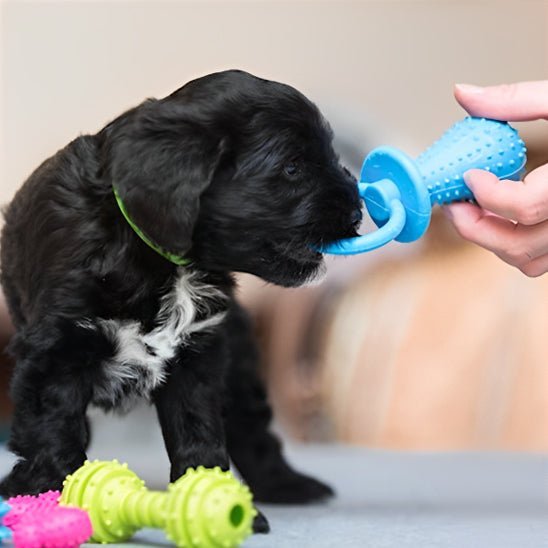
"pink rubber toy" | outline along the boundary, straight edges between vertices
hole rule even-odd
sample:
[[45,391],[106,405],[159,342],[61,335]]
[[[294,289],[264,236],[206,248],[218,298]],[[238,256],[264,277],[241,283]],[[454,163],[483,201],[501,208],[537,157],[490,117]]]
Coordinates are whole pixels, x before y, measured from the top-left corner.
[[3,520],[4,525],[11,529],[15,548],[74,548],[79,546],[92,536],[92,527],[89,517],[86,512],[78,508],[59,506],[58,501],[61,493],[54,491],[50,491],[37,496],[22,496],[14,497],[8,500],[11,509],[6,515]]
[[12,529],[16,526],[20,519],[24,518],[26,514],[32,514],[54,509],[58,506],[58,502],[60,495],[60,491],[48,491],[37,496],[27,495],[23,495],[12,497],[7,501],[11,509],[4,518],[3,524]]

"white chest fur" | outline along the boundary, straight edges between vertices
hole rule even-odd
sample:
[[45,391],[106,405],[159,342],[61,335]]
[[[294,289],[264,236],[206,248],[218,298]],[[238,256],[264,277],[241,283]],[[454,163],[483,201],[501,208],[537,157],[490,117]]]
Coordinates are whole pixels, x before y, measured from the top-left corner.
[[121,406],[122,410],[127,410],[138,397],[148,398],[151,392],[165,380],[167,362],[174,357],[178,349],[185,344],[193,333],[211,329],[220,324],[226,315],[225,306],[222,312],[212,312],[213,305],[218,311],[220,301],[226,301],[226,296],[216,287],[201,281],[199,273],[180,268],[172,289],[162,300],[161,307],[154,323],[155,327],[152,331],[144,332],[141,324],[137,321],[109,319],[101,319],[85,323],[86,327],[102,330],[115,346],[115,353],[112,358],[102,364],[102,381],[95,386],[93,402],[102,406]]

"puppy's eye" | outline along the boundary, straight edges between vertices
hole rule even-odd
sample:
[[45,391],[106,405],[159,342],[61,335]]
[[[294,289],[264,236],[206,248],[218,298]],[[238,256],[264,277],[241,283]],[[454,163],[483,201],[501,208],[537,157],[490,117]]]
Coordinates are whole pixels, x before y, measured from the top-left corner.
[[298,162],[296,161],[292,161],[285,165],[283,170],[285,175],[289,177],[294,177],[300,173],[300,167]]

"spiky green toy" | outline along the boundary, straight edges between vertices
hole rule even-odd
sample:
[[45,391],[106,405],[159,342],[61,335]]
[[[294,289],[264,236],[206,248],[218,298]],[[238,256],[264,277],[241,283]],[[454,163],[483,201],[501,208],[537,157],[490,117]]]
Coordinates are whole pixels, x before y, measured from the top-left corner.
[[181,547],[217,547],[227,548],[238,546],[251,532],[252,520],[256,514],[249,489],[236,480],[230,472],[223,472],[220,468],[208,469],[201,467],[190,469],[177,481],[169,485],[167,492],[149,491],[142,480],[124,464],[115,461],[101,461],[87,462],[65,480],[60,503],[77,506],[88,511],[93,527],[92,541],[104,543],[126,541],[141,527],[163,528],[169,540]]

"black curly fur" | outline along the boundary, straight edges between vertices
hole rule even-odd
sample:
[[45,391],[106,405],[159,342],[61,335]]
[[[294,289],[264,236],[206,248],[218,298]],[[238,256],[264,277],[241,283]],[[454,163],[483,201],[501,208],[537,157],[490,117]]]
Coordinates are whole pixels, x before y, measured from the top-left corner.
[[214,330],[193,335],[166,365],[167,380],[152,393],[171,463],[171,479],[176,479],[191,465],[228,467],[229,454],[260,501],[302,503],[331,495],[330,487],[294,471],[283,459],[280,443],[268,429],[272,415],[257,370],[257,358],[246,313],[234,302],[232,271],[247,271],[281,286],[296,286],[314,277],[323,259],[311,246],[354,234],[360,208],[355,180],[341,167],[331,145],[332,133],[316,107],[295,89],[238,71],[225,71],[194,80],[162,100],[150,99],[120,116],[95,135],[80,136],[41,165],[25,183],[5,212],[1,251],[1,279],[16,330],[10,349],[17,361],[10,391],[15,407],[9,447],[20,459],[0,484],[0,494],[7,496],[59,488],[65,475],[82,464],[90,436],[85,412],[103,375],[102,364],[114,355],[114,345],[101,331],[87,328],[81,321],[97,318],[140,321],[143,334],[152,329],[163,297],[177,274],[177,267],[144,244],[124,220],[113,197],[114,184],[134,221],[158,246],[193,260],[188,269],[198,271],[206,282],[221,290],[229,299],[208,314],[227,308],[226,320]]

